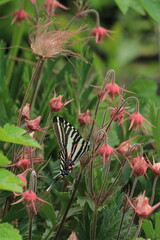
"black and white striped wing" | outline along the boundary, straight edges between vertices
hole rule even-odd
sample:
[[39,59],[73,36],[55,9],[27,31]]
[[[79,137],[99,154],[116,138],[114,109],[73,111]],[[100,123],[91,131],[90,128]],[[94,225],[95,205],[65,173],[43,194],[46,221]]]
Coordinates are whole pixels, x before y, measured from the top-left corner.
[[60,157],[63,161],[68,163],[69,160],[72,164],[77,160],[80,159],[89,149],[90,143],[89,141],[85,141],[77,130],[69,123],[64,119],[60,117],[54,117],[53,120],[53,125],[55,133],[58,139],[59,145],[61,146],[62,150],[60,153]]

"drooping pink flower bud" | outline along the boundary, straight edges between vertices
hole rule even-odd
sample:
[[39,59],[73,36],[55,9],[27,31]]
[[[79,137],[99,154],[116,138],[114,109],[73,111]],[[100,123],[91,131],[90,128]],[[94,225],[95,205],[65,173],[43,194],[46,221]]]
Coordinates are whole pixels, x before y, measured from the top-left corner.
[[24,119],[25,119],[29,120],[30,118],[30,110],[31,112],[30,104],[27,103],[23,108],[22,110],[21,107],[18,111],[19,114],[21,114],[21,118]]
[[56,0],[46,0],[44,4],[44,5],[46,8],[47,13],[49,16],[53,16],[55,12],[56,8],[58,8],[58,7],[63,9],[64,10],[68,10],[69,8],[63,5]]
[[27,179],[26,178],[27,172],[23,172],[25,173],[18,174],[17,177],[21,179],[20,180],[24,183],[24,187],[27,186]]
[[37,213],[37,211],[35,205],[36,200],[38,200],[45,203],[49,204],[49,203],[42,199],[38,197],[37,197],[36,193],[31,190],[26,190],[28,191],[23,192],[25,193],[19,194],[23,197],[21,199],[16,202],[15,202],[11,204],[13,205],[17,204],[23,201],[25,201],[25,202],[27,206],[30,210],[32,213],[36,215]]
[[27,126],[30,130],[35,131],[45,132],[39,127],[39,125],[41,120],[41,116],[38,116],[38,117],[32,120],[28,120],[27,122]]
[[130,124],[129,131],[132,127],[134,131],[140,130],[138,129],[141,128],[141,127],[145,129],[146,133],[148,133],[148,132],[144,124],[144,122],[148,123],[150,126],[155,127],[150,123],[137,111],[136,112],[132,114],[126,119],[123,121],[129,120],[130,122]]
[[138,196],[132,203],[131,200],[127,197],[129,203],[134,210],[136,214],[140,216],[141,218],[145,218],[149,216],[154,210],[160,206],[160,202],[155,205],[156,206],[151,207],[149,204],[149,200],[146,196],[145,198],[145,193],[142,193],[144,194]]
[[115,33],[115,31],[111,31],[102,27],[98,26],[94,28],[92,32],[92,35],[95,36],[96,43],[101,43],[103,39],[105,36],[111,39],[111,40],[115,40],[108,34],[111,33]]
[[62,104],[62,99],[63,95],[58,95],[60,96],[56,97],[56,93],[54,90],[54,97],[50,100],[49,104],[51,111],[52,112],[56,112],[60,111],[63,107],[72,101],[74,100],[72,99],[70,100],[63,103]]
[[119,160],[116,154],[116,150],[112,148],[112,147],[107,144],[103,144],[105,145],[100,146],[98,149],[99,154],[103,157],[103,163],[108,163],[109,161],[108,157],[112,155],[114,155],[119,162],[121,161]]
[[11,23],[12,24],[16,21],[17,21],[19,25],[20,25],[23,20],[27,20],[28,18],[28,13],[25,11],[21,9],[17,10],[13,13],[14,17]]
[[132,170],[137,176],[138,177],[143,175],[147,173],[146,172],[148,167],[148,165],[146,161],[143,156],[138,155],[137,157],[133,158],[133,159],[130,165],[132,169]]
[[93,123],[92,122],[90,114],[90,110],[85,110],[87,111],[83,113],[79,113],[78,118],[79,123],[82,125],[85,125]]
[[155,162],[154,157],[153,160],[153,165],[147,157],[147,161],[149,165],[149,166],[152,170],[156,176],[160,176],[160,162]]
[[[134,140],[136,137],[134,137],[130,139],[121,143],[116,149],[122,156],[126,157],[128,153],[132,146],[130,143],[130,141]],[[133,148],[133,150],[129,153],[131,154],[136,148],[137,147]]]
[[36,0],[30,0],[30,1],[34,6],[36,4]]

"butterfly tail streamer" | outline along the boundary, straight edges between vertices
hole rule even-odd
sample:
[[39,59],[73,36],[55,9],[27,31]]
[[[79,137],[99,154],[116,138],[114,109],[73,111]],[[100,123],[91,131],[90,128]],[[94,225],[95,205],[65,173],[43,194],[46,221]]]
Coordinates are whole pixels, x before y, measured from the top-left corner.
[[50,191],[50,190],[54,184],[55,183],[60,179],[64,177],[60,174],[54,178],[50,185],[46,190],[47,192]]

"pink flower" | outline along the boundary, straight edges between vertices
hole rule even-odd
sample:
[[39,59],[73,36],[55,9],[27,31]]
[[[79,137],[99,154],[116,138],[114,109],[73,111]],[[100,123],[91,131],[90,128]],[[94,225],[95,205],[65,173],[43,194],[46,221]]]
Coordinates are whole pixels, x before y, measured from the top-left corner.
[[23,193],[19,195],[22,195],[22,198],[16,202],[12,203],[12,205],[18,204],[19,203],[23,201],[25,201],[25,202],[27,206],[33,214],[35,214],[36,216],[37,212],[35,205],[36,200],[38,200],[45,203],[50,204],[44,200],[40,199],[42,198],[37,197],[36,193],[31,190],[28,190]]
[[28,18],[28,13],[21,9],[20,9],[18,10],[17,10],[13,13],[14,17],[11,23],[12,24],[16,21],[17,21],[19,25],[20,25],[23,20],[27,20]]
[[160,202],[155,205],[156,206],[151,207],[148,202],[149,202],[149,200],[146,196],[145,198],[145,192],[143,195],[139,195],[133,202],[132,204],[131,200],[127,197],[129,203],[134,210],[136,214],[140,216],[141,218],[145,218],[149,216],[154,210],[160,206]]
[[150,126],[155,127],[147,121],[137,110],[136,112],[132,114],[126,119],[123,121],[129,120],[130,122],[130,124],[129,131],[132,127],[134,131],[136,131],[141,127],[143,127],[145,130],[147,134],[148,132],[144,124],[144,122],[148,123]]
[[59,7],[60,8],[65,9],[63,10],[68,10],[69,8],[63,5],[57,1],[55,0],[46,0],[44,4],[47,10],[47,14],[50,16],[53,16],[55,12],[55,9]]
[[18,112],[20,115],[21,113],[21,118],[24,119],[25,119],[29,120],[30,118],[30,110],[31,112],[30,104],[27,103],[23,108],[23,109],[20,108]]
[[[130,141],[134,140],[136,137],[134,137],[130,139],[121,143],[119,146],[119,147],[116,148],[116,149],[121,155],[125,157],[125,155],[126,157],[129,151],[132,146],[130,143]],[[133,150],[129,153],[131,154],[136,148],[137,147],[133,148]]]
[[103,157],[103,163],[108,163],[109,162],[108,157],[112,155],[114,155],[119,162],[120,162],[120,161],[116,155],[116,150],[111,147],[107,144],[103,144],[105,145],[100,146],[98,149],[99,154]]
[[147,161],[149,165],[149,166],[152,170],[156,176],[160,176],[160,162],[155,162],[154,157],[153,159],[153,163],[152,165],[148,158],[147,157]]
[[95,86],[91,85],[96,88],[101,88],[101,90],[98,95],[98,96],[101,100],[103,102],[106,98],[108,94],[110,96],[112,100],[114,100],[114,96],[117,95],[121,96],[122,98],[121,92],[127,92],[134,93],[132,92],[127,90],[123,88],[122,88],[119,86],[113,81],[112,82],[108,84],[104,87],[99,86]]
[[63,103],[62,104],[62,99],[63,95],[58,95],[60,96],[56,97],[56,93],[54,90],[54,97],[50,100],[49,105],[52,112],[56,112],[60,111],[63,107],[72,101],[74,100],[72,99],[70,100]]
[[27,126],[30,130],[34,131],[38,131],[43,132],[43,131],[39,126],[41,120],[41,116],[38,117],[32,120],[28,120],[27,122]]
[[87,111],[83,113],[79,113],[78,118],[79,123],[82,125],[85,125],[93,123],[92,122],[90,114],[90,110],[85,110]]
[[115,40],[108,34],[111,33],[115,33],[115,31],[111,31],[102,27],[98,26],[94,28],[92,32],[92,34],[94,37],[95,35],[96,43],[101,43],[103,38],[106,36],[107,37],[111,39],[111,40]]
[[141,176],[145,174],[146,174],[146,173],[148,166],[147,162],[145,160],[142,156],[138,155],[137,157],[133,158],[133,159],[130,165],[132,169],[132,170],[137,176]]
[[34,6],[36,4],[36,0],[30,0],[30,1]]

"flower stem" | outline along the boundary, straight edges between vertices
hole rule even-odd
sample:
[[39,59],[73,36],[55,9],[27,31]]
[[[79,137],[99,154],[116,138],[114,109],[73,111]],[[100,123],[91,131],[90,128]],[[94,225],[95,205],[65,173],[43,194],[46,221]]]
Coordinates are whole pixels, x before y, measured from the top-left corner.
[[47,120],[45,126],[45,131],[44,131],[40,141],[40,146],[42,144],[44,140],[49,127],[49,125],[51,118],[52,115],[51,110],[48,115]]
[[96,240],[96,233],[97,221],[98,209],[98,208],[95,204],[95,209],[93,215],[93,219],[92,232],[91,240]]
[[152,197],[151,195],[150,205],[152,206],[154,201],[155,193],[156,184],[158,179],[158,175],[155,175],[155,176],[152,189]]
[[32,232],[33,222],[33,218],[31,215],[29,218],[29,229],[28,236],[28,240],[32,240]]
[[40,77],[39,71],[40,69],[40,74],[42,69],[41,67],[43,64],[44,60],[41,58],[39,58],[38,63],[37,61],[36,67],[33,74],[27,89],[21,106],[21,111],[20,111],[17,123],[18,126],[22,125],[21,124],[21,119],[23,108],[25,105],[30,91],[34,81],[36,81],[34,80]]
[[133,240],[136,240],[140,233],[142,225],[143,219],[144,218],[140,218],[139,221],[139,223],[137,231]]
[[83,174],[83,170],[82,167],[77,180],[75,183],[74,188],[69,201],[66,209],[60,224],[57,230],[56,235],[54,239],[55,240],[57,240],[62,227],[63,227],[63,225],[67,216],[68,212],[70,208],[76,192],[78,187]]

